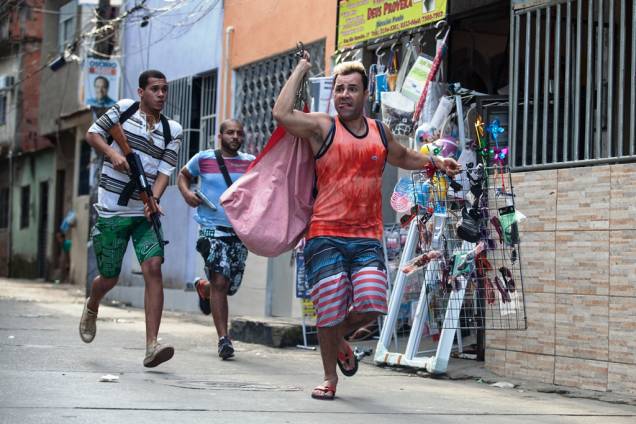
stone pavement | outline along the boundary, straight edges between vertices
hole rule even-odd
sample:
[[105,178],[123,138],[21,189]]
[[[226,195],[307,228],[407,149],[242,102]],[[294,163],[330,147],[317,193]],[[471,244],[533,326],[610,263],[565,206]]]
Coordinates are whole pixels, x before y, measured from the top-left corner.
[[[345,422],[349,424],[418,422],[451,423],[468,420],[473,423],[636,423],[636,401],[615,396],[603,402],[587,398],[591,393],[581,392],[582,397],[567,397],[554,393],[542,393],[526,383],[514,389],[500,389],[475,381],[472,375],[480,368],[460,360],[446,379],[423,378],[417,375],[363,364],[354,378],[341,377],[336,400],[332,402],[312,400],[309,395],[312,387],[321,381],[319,353],[291,348],[280,349],[240,342],[236,342],[237,354],[236,360],[220,361],[216,356],[216,337],[207,319],[194,315],[165,313],[160,336],[176,347],[176,354],[172,360],[154,369],[143,369],[144,341],[143,310],[102,305],[95,342],[88,345],[81,342],[77,333],[78,320],[81,313],[83,293],[74,287],[0,278],[0,423],[156,423],[161,421],[183,423],[304,423]],[[108,383],[98,381],[107,374],[118,376],[118,382]],[[486,380],[497,376],[483,375]]]

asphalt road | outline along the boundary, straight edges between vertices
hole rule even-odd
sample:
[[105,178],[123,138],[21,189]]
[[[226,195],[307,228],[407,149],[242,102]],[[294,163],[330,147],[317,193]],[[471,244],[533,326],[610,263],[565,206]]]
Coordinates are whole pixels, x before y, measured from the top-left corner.
[[[81,291],[32,282],[0,280],[0,423],[263,423],[447,423],[468,422],[472,424],[523,423],[636,423],[636,407],[516,389],[499,389],[468,380],[458,381],[431,379],[366,365],[352,378],[341,377],[336,400],[329,402],[310,399],[311,388],[321,382],[319,353],[294,349],[275,349],[237,342],[236,360],[222,361],[216,357],[216,337],[211,327],[189,315],[167,314],[162,324],[160,337],[175,346],[176,352],[172,360],[152,370],[143,368],[144,342],[143,310],[103,306],[100,310],[97,337],[91,345],[83,344],[79,338],[77,326],[82,306]],[[119,376],[118,382],[99,382],[100,378],[108,374]]]

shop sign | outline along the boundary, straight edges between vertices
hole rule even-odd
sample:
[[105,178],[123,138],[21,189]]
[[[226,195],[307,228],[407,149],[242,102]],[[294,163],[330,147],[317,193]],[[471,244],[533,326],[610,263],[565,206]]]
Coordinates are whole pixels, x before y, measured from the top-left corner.
[[384,37],[394,33],[429,24],[445,18],[447,9],[447,0],[340,0],[338,8],[337,49],[350,47],[366,40]]

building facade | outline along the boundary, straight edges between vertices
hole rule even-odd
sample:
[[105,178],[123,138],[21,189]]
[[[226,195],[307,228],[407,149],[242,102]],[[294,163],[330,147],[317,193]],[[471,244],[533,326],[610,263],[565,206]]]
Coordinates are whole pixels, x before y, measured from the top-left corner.
[[[223,2],[172,2],[159,0],[146,3],[147,8],[133,14],[122,26],[122,48],[120,61],[123,68],[121,98],[137,99],[138,75],[146,69],[158,69],[166,75],[169,83],[168,98],[163,112],[166,116],[179,122],[184,129],[184,138],[180,148],[177,166],[162,199],[162,205],[165,215],[162,219],[162,227],[165,237],[169,242],[165,248],[165,259],[162,269],[165,292],[165,308],[173,310],[198,311],[195,294],[184,290],[196,276],[204,276],[203,263],[195,248],[199,225],[193,220],[194,210],[184,202],[176,184],[178,172],[192,156],[201,150],[213,147],[218,125],[217,113],[219,100],[217,93],[222,41]],[[109,298],[143,307],[144,283],[140,266],[132,248],[128,248],[125,256],[119,284],[108,294]],[[137,3],[129,0],[123,7],[128,11]],[[144,21],[145,15],[152,16]]]
[[523,228],[523,259],[528,329],[524,332],[488,332],[487,337],[486,364],[492,370],[503,375],[601,391],[636,394],[636,342],[633,336],[636,322],[636,268],[633,260],[636,243],[636,208],[631,200],[634,190],[636,134],[636,6],[630,1],[571,0],[564,2],[542,1],[513,1],[510,17],[510,85],[509,102],[512,174],[519,209],[529,217]]
[[[335,35],[337,3],[332,1],[288,0],[266,2],[255,0],[229,0],[224,2],[224,62],[221,71],[222,102],[221,109],[226,117],[234,117],[244,122],[246,133],[246,151],[255,155],[263,148],[276,126],[270,112],[280,90],[298,61],[294,54],[299,41],[303,43],[312,56],[312,69],[309,76],[329,76],[335,45]],[[294,294],[294,277],[290,252],[275,258],[263,258],[251,254],[248,260],[242,293],[237,294],[236,303],[250,309],[252,315],[285,317],[300,316],[300,304]]]

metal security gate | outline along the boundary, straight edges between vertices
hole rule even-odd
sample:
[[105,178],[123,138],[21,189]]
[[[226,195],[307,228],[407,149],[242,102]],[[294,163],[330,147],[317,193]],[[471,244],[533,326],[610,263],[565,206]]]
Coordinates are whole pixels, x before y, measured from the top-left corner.
[[216,123],[217,81],[216,72],[199,76],[190,76],[169,82],[168,98],[163,113],[181,124],[183,131],[183,140],[179,151],[176,169],[170,179],[170,184],[176,184],[178,172],[194,154],[203,149],[214,147],[214,135]]
[[633,0],[542,0],[513,3],[511,15],[510,59],[510,105],[511,165],[514,170],[539,169],[629,161],[636,160],[636,7]]
[[217,98],[216,94],[217,86],[217,82],[216,73],[208,76],[201,78],[200,83],[201,102],[200,103],[200,149],[213,148],[215,147],[215,132],[217,116],[216,115],[216,108]]
[[[243,149],[246,153],[257,154],[265,146],[275,127],[271,112],[279,93],[298,61],[294,55],[295,50],[241,67],[237,69],[235,108],[234,116],[245,124],[246,142]],[[325,40],[305,45],[312,58],[312,68],[309,73],[310,78],[324,75]]]

